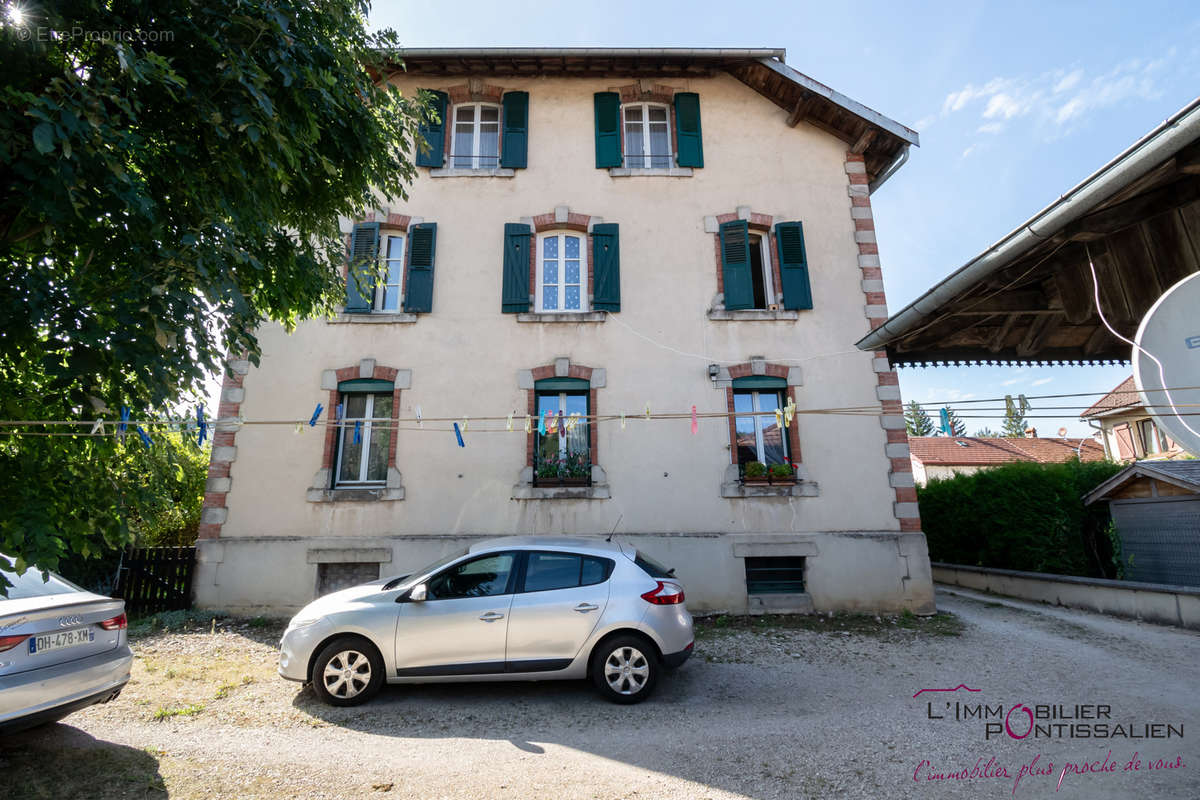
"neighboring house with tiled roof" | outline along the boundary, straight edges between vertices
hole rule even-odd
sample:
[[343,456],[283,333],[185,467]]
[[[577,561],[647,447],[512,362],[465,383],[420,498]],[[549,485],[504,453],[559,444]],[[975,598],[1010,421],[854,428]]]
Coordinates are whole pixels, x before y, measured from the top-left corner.
[[1162,432],[1144,405],[1134,383],[1134,378],[1130,376],[1083,413],[1080,418],[1094,427],[1099,426],[1106,457],[1112,460],[1129,461],[1144,459],[1175,459],[1186,455],[1182,449]]
[[994,437],[937,437],[909,437],[910,455],[916,482],[921,486],[933,479],[977,472],[982,469],[1015,462],[1058,463],[1077,457],[1084,461],[1099,461],[1105,459],[1105,453],[1100,444],[1088,438]]

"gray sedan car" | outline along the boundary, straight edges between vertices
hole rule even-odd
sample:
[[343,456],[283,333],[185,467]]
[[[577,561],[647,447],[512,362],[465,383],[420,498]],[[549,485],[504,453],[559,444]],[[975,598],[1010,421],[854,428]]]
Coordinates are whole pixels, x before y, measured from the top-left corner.
[[0,735],[62,718],[73,711],[114,699],[129,680],[132,654],[127,642],[124,601],[88,592],[50,572],[46,581],[39,570],[31,569],[20,575],[4,570],[3,575],[11,584],[5,597],[0,595]]
[[575,679],[589,678],[603,696],[616,703],[638,703],[651,693],[662,670],[683,664],[693,647],[692,619],[685,606],[683,588],[672,572],[626,545],[597,540],[541,537],[511,537],[484,541],[405,576],[377,581],[328,595],[308,605],[292,619],[282,638],[278,671],[283,678],[311,683],[318,698],[332,705],[353,705],[368,700],[386,683]]

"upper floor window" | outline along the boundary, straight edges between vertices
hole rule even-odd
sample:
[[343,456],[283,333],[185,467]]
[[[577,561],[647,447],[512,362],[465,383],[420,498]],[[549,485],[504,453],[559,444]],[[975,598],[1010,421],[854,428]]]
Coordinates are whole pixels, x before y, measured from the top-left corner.
[[391,391],[375,393],[357,392],[342,394],[343,413],[336,471],[336,485],[380,484],[386,482],[389,457],[389,426],[391,421],[393,397]]
[[1138,422],[1137,424],[1144,455],[1149,456],[1159,454],[1164,448],[1160,435],[1154,422],[1150,419],[1146,419]]
[[539,312],[579,312],[587,310],[587,269],[585,235],[571,232],[551,232],[539,236],[536,307]]
[[500,150],[500,105],[486,103],[470,103],[455,106],[454,113],[451,161],[452,167],[460,169],[491,169],[498,166]]
[[628,168],[669,168],[674,166],[671,145],[669,108],[665,105],[652,103],[627,103],[622,106],[624,121],[624,166]]
[[405,247],[405,237],[400,234],[383,233],[381,237],[383,241],[385,272],[382,282],[376,284],[373,308],[378,311],[399,311],[400,304]]

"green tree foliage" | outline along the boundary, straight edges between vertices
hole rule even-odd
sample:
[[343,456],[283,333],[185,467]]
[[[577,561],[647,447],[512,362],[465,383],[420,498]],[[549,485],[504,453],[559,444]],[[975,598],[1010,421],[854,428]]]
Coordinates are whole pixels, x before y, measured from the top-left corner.
[[1013,401],[1006,409],[1002,427],[1002,437],[1024,437],[1028,426],[1025,416],[1025,411],[1022,402],[1017,401]]
[[[410,158],[423,104],[376,80],[396,68],[394,34],[366,31],[367,3],[356,0],[304,3],[293,0],[213,0],[203,3],[85,1],[69,4],[26,4],[25,27],[0,25],[0,264],[0,381],[0,420],[113,419],[123,405],[140,419],[195,392],[231,351],[259,358],[255,329],[268,320],[290,327],[303,318],[330,312],[341,298],[345,245],[338,217],[359,217],[384,197],[402,197],[415,172]],[[0,436],[0,552],[52,570],[67,553],[86,555],[128,540],[131,515],[153,503],[157,489],[120,480],[137,456],[107,437]],[[123,37],[79,35],[73,31],[126,32]]]
[[972,434],[977,438],[998,438],[1002,435],[986,427],[985,427]]
[[931,558],[935,561],[1027,571],[1098,577],[1114,577],[1111,543],[1107,535],[1108,513],[1103,505],[1084,507],[1081,497],[1123,468],[1114,462],[1081,462],[1074,460],[1059,464],[1014,463],[942,480],[933,480],[917,490],[922,526],[927,538]]
[[934,435],[935,427],[933,422],[927,413],[915,399],[906,405],[904,414],[906,427],[908,436],[921,437]]

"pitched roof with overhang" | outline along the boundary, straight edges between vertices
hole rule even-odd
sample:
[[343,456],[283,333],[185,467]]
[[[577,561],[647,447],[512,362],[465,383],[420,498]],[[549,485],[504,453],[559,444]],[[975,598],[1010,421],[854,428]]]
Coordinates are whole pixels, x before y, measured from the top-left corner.
[[784,63],[786,50],[778,48],[576,48],[489,47],[485,48],[408,48],[397,50],[398,67],[415,76],[503,76],[640,77],[671,78],[706,77],[726,71],[787,112],[787,125],[794,126],[803,121],[847,142],[851,151],[864,155],[871,191],[881,185],[907,159],[908,147],[919,144],[918,133],[798,72]]
[[894,365],[1095,363],[1128,362],[1131,349],[1105,329],[1097,313],[1088,253],[1097,273],[1100,301],[1106,318],[1123,337],[1132,338],[1143,315],[1167,288],[1200,269],[1200,101],[1198,97],[1117,157],[932,288],[858,342],[858,348],[870,351],[885,349]]
[[1200,495],[1200,461],[1195,460],[1173,461],[1155,461],[1135,462],[1094,489],[1084,497],[1084,504],[1088,505],[1106,498],[1110,494],[1131,481],[1140,478],[1149,478],[1167,483]]
[[1130,376],[1080,415],[1080,419],[1085,419],[1107,415],[1116,412],[1129,410],[1140,407],[1142,403],[1141,398],[1136,388],[1133,376]]
[[1025,438],[1011,437],[909,437],[908,441],[912,457],[925,466],[989,466],[1014,462],[1059,463],[1078,457],[1083,461],[1097,461],[1105,459],[1102,446],[1089,438],[1075,439]]

